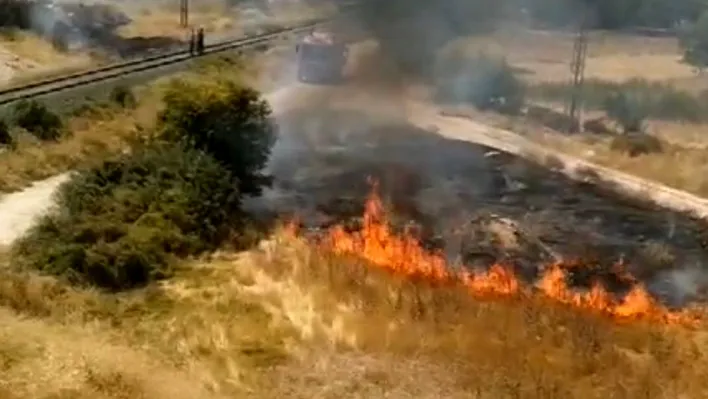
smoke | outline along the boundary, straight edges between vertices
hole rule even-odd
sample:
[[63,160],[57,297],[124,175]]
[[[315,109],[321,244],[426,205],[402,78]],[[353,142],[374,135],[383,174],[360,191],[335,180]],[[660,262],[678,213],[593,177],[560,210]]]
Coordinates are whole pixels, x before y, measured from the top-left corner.
[[686,266],[662,272],[651,281],[648,285],[648,289],[654,294],[661,298],[666,303],[672,306],[679,307],[684,306],[687,302],[699,299],[705,299],[706,290],[708,289],[708,273],[705,268],[698,264],[685,265]]
[[[87,15],[76,16],[75,13],[81,6],[76,4],[70,5],[54,0],[45,0],[29,3],[29,20],[31,29],[49,39],[57,46],[67,50],[75,50],[83,48],[89,45],[89,40],[82,28],[76,25],[76,22],[82,18],[86,19]],[[104,21],[98,21],[86,20],[81,23],[97,25],[101,28]],[[92,14],[89,19],[94,17]]]
[[[421,0],[410,2],[364,0],[365,9],[346,19],[349,29],[358,30],[358,43],[352,47],[345,83],[338,85],[301,84],[296,79],[297,60],[293,49],[285,51],[275,71],[269,74],[269,86],[280,92],[273,103],[281,135],[273,150],[268,170],[275,178],[275,185],[250,204],[262,210],[296,215],[311,229],[359,216],[368,190],[367,175],[380,179],[383,201],[395,211],[394,222],[400,226],[413,222],[421,226],[427,243],[443,251],[452,264],[483,267],[498,259],[516,261],[529,271],[555,259],[588,259],[588,264],[611,266],[626,252],[650,290],[669,304],[680,306],[700,295],[708,277],[701,265],[708,259],[697,241],[697,224],[682,216],[640,207],[572,183],[540,167],[483,147],[449,140],[409,125],[410,102],[429,101],[430,79],[442,70],[431,68],[441,48],[463,36],[487,32],[517,17],[504,3],[483,0],[427,2]],[[645,240],[657,240],[676,254],[669,267],[655,273],[642,273],[644,259],[637,253]],[[579,10],[569,7],[557,18],[570,20]],[[462,20],[477,21],[468,26]],[[599,272],[593,277],[602,278],[604,272]]]

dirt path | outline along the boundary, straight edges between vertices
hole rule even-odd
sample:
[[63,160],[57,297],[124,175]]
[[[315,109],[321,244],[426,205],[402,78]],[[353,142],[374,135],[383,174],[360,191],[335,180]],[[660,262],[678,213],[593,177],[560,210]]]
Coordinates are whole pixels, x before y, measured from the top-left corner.
[[61,183],[65,182],[70,176],[66,173],[36,182],[30,187],[22,191],[5,195],[0,197],[0,246],[5,246],[10,244],[31,227],[36,218],[51,208],[53,201],[53,194]]

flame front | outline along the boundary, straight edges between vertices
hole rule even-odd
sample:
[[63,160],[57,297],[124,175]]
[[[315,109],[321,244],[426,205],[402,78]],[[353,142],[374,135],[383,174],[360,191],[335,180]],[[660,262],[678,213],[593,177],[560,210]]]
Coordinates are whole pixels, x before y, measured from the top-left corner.
[[636,279],[632,288],[621,300],[606,290],[601,284],[595,284],[586,292],[578,292],[567,284],[567,273],[561,264],[552,265],[540,276],[534,289],[524,285],[511,269],[497,263],[484,272],[455,272],[447,265],[444,257],[425,249],[417,238],[407,233],[397,235],[391,229],[375,185],[366,203],[362,229],[351,233],[339,225],[331,229],[324,243],[325,248],[337,254],[349,254],[358,256],[393,273],[414,279],[422,279],[437,284],[461,283],[474,297],[484,299],[518,296],[540,295],[566,305],[606,315],[618,320],[645,320],[673,324],[695,325],[699,320],[698,316],[686,311],[672,312],[657,302]]

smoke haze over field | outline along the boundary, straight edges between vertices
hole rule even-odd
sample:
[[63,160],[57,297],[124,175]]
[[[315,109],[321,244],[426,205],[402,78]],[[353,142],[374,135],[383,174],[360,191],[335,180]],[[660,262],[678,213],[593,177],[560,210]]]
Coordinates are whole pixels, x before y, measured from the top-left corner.
[[[426,87],[439,49],[459,36],[486,32],[517,16],[492,1],[420,3],[420,8],[405,2],[365,0],[365,8],[346,22],[365,31],[369,38],[353,47],[346,83],[338,86],[304,85],[294,82],[295,56],[288,58],[279,75],[279,87],[294,87],[275,106],[282,136],[273,150],[269,167],[276,179],[275,186],[257,203],[276,212],[296,214],[310,227],[318,228],[340,221],[358,218],[368,189],[367,175],[380,179],[384,201],[396,211],[396,223],[416,223],[422,225],[427,244],[441,248],[452,263],[461,262],[473,267],[484,267],[494,260],[509,260],[518,264],[523,275],[535,274],[535,269],[556,259],[582,259],[589,267],[587,275],[577,277],[581,285],[594,278],[607,278],[607,268],[623,258],[631,272],[668,303],[680,305],[701,295],[708,284],[704,266],[708,260],[700,242],[705,232],[701,223],[671,212],[620,201],[610,193],[574,183],[545,169],[480,146],[446,140],[409,124],[410,103],[430,100],[430,90]],[[481,23],[471,27],[462,23],[469,16]],[[491,7],[488,14],[480,12],[485,7]]]

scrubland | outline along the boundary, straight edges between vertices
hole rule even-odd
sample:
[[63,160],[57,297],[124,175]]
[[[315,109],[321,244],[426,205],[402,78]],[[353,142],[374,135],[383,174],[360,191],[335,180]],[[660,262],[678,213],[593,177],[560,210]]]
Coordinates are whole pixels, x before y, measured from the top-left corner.
[[[558,150],[613,168],[627,172],[703,196],[708,195],[705,167],[706,132],[705,109],[706,88],[703,77],[695,72],[695,68],[683,62],[681,50],[675,37],[654,37],[608,31],[593,31],[588,36],[588,53],[585,72],[586,81],[582,90],[583,120],[588,127],[583,134],[568,135],[565,130],[562,115],[570,98],[570,65],[574,36],[571,32],[543,31],[519,31],[510,29],[490,35],[459,40],[451,46],[457,51],[473,54],[483,53],[506,58],[517,77],[527,85],[527,106],[541,111],[530,110],[524,117],[511,117],[470,109],[464,113],[500,127],[510,129]],[[642,124],[643,135],[637,139],[621,137],[622,129],[604,110],[607,97],[620,92],[631,93],[646,102],[644,111],[647,115]]]

